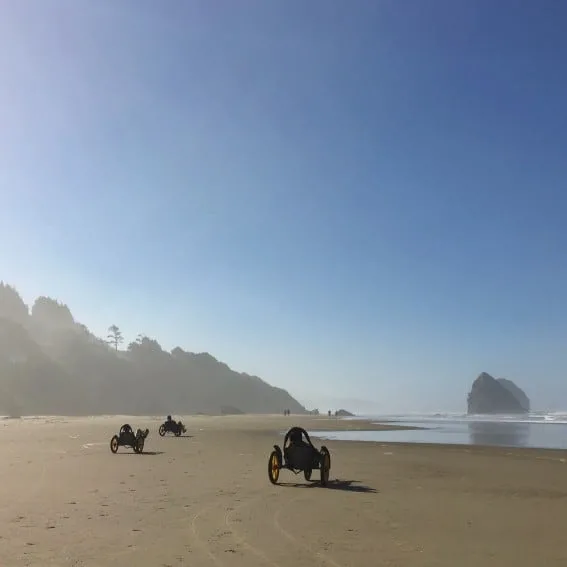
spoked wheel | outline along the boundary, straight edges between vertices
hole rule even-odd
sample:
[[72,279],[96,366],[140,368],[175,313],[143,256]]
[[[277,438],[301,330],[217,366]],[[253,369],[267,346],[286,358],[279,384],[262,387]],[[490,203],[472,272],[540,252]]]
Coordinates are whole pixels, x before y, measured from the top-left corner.
[[110,443],[110,448],[111,452],[115,454],[117,452],[119,444],[119,441],[118,436],[114,435],[111,440]]
[[324,446],[321,450],[320,480],[322,486],[327,486],[328,482],[331,465],[331,460],[329,451]]
[[305,469],[304,472],[304,476],[306,481],[310,481],[311,479],[312,473],[312,469]]
[[165,426],[162,424],[160,426],[158,431],[159,435],[163,437],[164,436],[166,432],[165,430]]
[[140,454],[143,452],[144,446],[144,439],[143,437],[139,437],[134,447],[134,451],[139,454]]
[[269,458],[268,467],[268,473],[271,484],[276,484],[279,478],[279,474],[281,465],[278,453],[273,450]]

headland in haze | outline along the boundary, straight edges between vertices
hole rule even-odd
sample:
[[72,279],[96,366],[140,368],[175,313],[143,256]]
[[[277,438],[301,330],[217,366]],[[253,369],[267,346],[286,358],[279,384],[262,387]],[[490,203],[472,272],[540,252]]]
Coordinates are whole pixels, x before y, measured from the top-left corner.
[[49,414],[72,415],[126,414],[137,415],[153,415],[203,413],[280,413],[287,409],[294,413],[305,414],[305,408],[285,390],[272,386],[258,377],[234,371],[208,353],[191,353],[177,346],[169,353],[153,338],[143,335],[126,345],[118,326],[110,325],[107,338],[97,337],[83,324],[75,320],[67,305],[49,297],[38,297],[30,309],[13,286],[0,283],[0,413],[12,416]]

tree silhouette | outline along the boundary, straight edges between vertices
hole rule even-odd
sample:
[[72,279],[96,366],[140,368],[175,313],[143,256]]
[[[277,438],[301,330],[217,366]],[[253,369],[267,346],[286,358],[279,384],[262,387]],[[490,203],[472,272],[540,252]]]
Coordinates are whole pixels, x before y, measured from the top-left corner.
[[119,345],[123,343],[124,339],[120,330],[117,325],[113,324],[108,329],[109,333],[107,336],[107,342],[113,346],[117,352]]
[[135,341],[130,342],[127,348],[128,352],[145,356],[146,355],[151,354],[164,353],[163,349],[157,340],[151,338],[144,334],[138,334]]
[[69,308],[67,305],[52,298],[44,296],[40,296],[35,301],[32,307],[31,312],[32,318],[41,323],[50,327],[73,327],[75,323]]
[[21,324],[25,324],[29,316],[29,312],[28,308],[15,288],[0,281],[0,317],[4,317]]

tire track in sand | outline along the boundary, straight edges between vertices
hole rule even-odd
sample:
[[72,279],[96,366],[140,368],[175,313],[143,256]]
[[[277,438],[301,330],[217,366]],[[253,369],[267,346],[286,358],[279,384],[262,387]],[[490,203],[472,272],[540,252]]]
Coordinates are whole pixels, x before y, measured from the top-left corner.
[[[279,520],[282,510],[285,508],[283,507],[275,511],[273,518],[273,522],[276,529],[286,538],[292,543],[298,547],[310,552],[313,555],[319,558],[333,567],[344,567],[330,556],[314,549],[308,545],[301,542],[292,534],[283,528]],[[417,552],[423,552],[423,547],[417,544],[413,544],[405,539],[402,539],[391,534],[389,534],[390,538],[397,548],[406,553]],[[288,506],[301,497],[298,496],[288,502]]]
[[[273,522],[275,527],[285,538],[298,547],[308,551],[325,562],[334,567],[344,567],[330,556],[314,549],[310,546],[301,542],[298,538],[283,528],[279,520],[282,510],[301,498],[299,496],[288,501],[287,505],[279,509],[274,513]],[[396,536],[390,533],[389,536],[394,545],[403,552],[410,553],[423,552],[423,546],[418,544],[414,544],[405,539]]]
[[227,511],[224,517],[225,526],[229,529],[233,537],[237,543],[249,551],[264,562],[273,567],[280,567],[280,564],[269,557],[265,552],[253,545],[241,534],[237,532],[231,519],[232,516],[246,507],[256,503],[265,497],[261,495],[232,509],[228,510]]
[[[192,516],[190,524],[190,529],[192,536],[192,540],[205,556],[209,558],[217,567],[226,567],[220,559],[211,549],[211,547],[200,535],[197,525],[197,521],[207,512],[221,506],[222,502],[215,502],[212,504],[208,504],[202,507]],[[133,547],[120,550],[112,554],[111,560],[114,561],[118,559],[122,560],[127,556],[141,552],[135,545]]]
[[279,520],[282,510],[290,505],[300,499],[300,495],[288,501],[286,506],[280,507],[274,512],[273,519],[273,524],[276,530],[295,546],[304,550],[328,564],[334,567],[344,567],[338,563],[331,557],[321,552],[314,549],[310,546],[299,541],[299,539],[282,527]]
[[206,556],[218,567],[224,567],[224,563],[219,558],[211,549],[210,545],[200,537],[197,527],[197,520],[206,512],[220,506],[222,503],[215,503],[204,506],[193,517],[191,523],[191,531],[193,535],[193,540]]

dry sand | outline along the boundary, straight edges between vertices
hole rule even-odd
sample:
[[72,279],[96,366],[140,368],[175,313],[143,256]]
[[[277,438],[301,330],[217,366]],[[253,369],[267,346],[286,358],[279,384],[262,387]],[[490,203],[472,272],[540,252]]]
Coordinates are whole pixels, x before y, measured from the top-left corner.
[[[0,421],[1,470],[0,501],[0,566],[132,566],[297,567],[323,565],[328,567],[421,566],[442,567],[567,566],[567,456],[566,452],[339,442],[325,442],[332,454],[331,485],[326,489],[283,470],[278,487],[269,484],[266,461],[274,443],[282,444],[281,431],[294,424],[313,429],[365,426],[347,421],[310,417],[201,417],[186,417],[187,437],[157,436],[158,420],[146,418],[46,418]],[[138,455],[122,447],[117,455],[110,454],[109,439],[126,420],[136,427],[150,427],[145,454]]]

